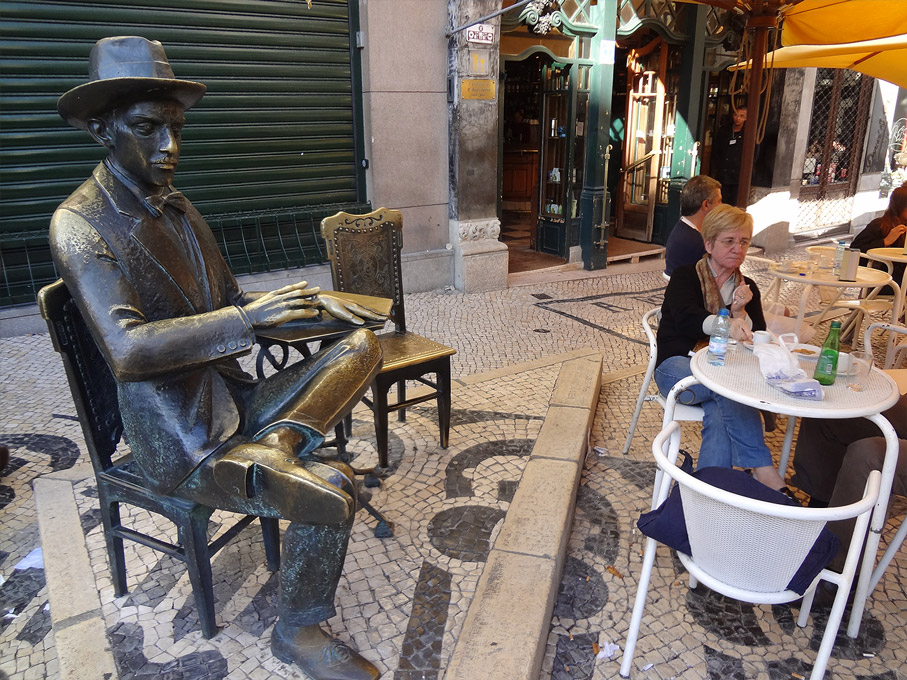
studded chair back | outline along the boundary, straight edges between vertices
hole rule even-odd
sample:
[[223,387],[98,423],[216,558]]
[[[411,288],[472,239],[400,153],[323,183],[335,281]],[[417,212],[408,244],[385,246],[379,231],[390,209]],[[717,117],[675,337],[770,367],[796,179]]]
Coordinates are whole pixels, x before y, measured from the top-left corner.
[[364,215],[354,215],[341,212],[322,221],[322,233],[326,241],[328,257],[331,265],[333,285],[336,290],[392,299],[393,303],[390,316],[398,335],[406,332],[401,262],[402,241],[402,215],[400,211],[382,208]]

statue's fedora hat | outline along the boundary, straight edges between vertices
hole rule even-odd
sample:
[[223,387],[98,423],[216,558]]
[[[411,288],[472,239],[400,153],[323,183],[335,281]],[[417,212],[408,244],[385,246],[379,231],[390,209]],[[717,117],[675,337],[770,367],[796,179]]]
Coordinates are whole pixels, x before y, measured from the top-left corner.
[[58,112],[69,124],[81,129],[87,129],[87,120],[124,103],[135,101],[145,96],[174,99],[188,109],[195,105],[205,93],[206,86],[198,82],[176,79],[160,42],[134,36],[105,37],[97,42],[90,52],[89,81],[70,90],[60,97],[57,104]]

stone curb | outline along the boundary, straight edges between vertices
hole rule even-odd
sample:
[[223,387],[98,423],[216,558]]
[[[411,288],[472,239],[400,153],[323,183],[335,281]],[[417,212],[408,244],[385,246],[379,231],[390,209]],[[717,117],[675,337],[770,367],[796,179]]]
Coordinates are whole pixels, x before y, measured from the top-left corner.
[[[446,679],[535,680],[539,673],[572,521],[574,504],[600,388],[602,356],[598,351],[586,348],[465,377],[455,382],[465,386],[562,363],[546,417],[495,545],[490,553],[452,659],[459,666],[447,671]],[[92,476],[90,467],[82,466],[42,476],[33,483],[54,634],[62,680],[105,680],[118,677],[106,633],[106,627],[73,492],[73,484]],[[486,674],[495,663],[499,667],[495,675]],[[483,649],[492,654],[477,655]]]
[[72,486],[74,479],[72,475],[57,478],[49,475],[36,479],[33,484],[33,494],[37,511],[55,645],[62,680],[97,680],[117,677],[114,659],[106,635],[106,628],[101,611],[101,605],[93,574]]
[[547,414],[495,544],[490,553],[444,676],[445,680],[537,680],[541,669],[556,595],[561,577],[583,463],[588,449],[588,439],[600,392],[602,355],[595,353],[566,361],[560,371]]

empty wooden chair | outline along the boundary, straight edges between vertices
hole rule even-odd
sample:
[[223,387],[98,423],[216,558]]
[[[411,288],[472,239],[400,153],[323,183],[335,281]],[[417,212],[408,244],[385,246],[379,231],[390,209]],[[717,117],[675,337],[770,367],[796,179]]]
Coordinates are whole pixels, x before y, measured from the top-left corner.
[[[399,211],[381,208],[363,216],[340,212],[322,220],[321,227],[331,267],[333,287],[339,291],[389,298],[393,300],[390,318],[394,325],[394,331],[378,335],[383,353],[383,366],[372,386],[372,399],[363,399],[374,413],[379,466],[388,466],[388,414],[397,411],[399,421],[405,421],[405,408],[434,399],[437,404],[441,448],[448,448],[451,398],[450,358],[457,350],[406,330],[401,263],[402,237],[402,215]],[[406,380],[417,381],[430,388],[430,392],[406,399]],[[388,390],[397,384],[397,402],[388,404]],[[431,374],[435,375],[434,381],[425,378]]]

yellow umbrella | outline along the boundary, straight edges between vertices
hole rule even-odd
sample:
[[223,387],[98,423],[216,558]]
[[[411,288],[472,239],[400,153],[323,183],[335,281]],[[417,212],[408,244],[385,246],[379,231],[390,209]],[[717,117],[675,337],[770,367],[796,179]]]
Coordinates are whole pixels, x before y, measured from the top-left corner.
[[[738,13],[747,18],[747,31],[752,30],[752,79],[757,85],[749,89],[748,102],[749,115],[758,119],[760,110],[759,92],[768,44],[768,33],[781,29],[781,42],[785,45],[804,43],[815,45],[843,42],[848,43],[886,38],[902,32],[907,24],[907,0],[679,0],[709,5]],[[750,185],[753,154],[756,141],[755,126],[746,126],[744,134],[738,200],[744,208]]]
[[[765,55],[765,64],[778,68],[817,67],[849,69],[896,84],[907,89],[907,34],[901,34],[893,37],[841,44],[811,45],[794,45],[780,48]],[[731,69],[749,68],[750,61],[735,64]]]
[[907,24],[907,3],[903,0],[800,0],[784,0],[785,7],[780,8],[779,15],[782,21],[781,41],[784,46],[803,44],[813,45],[857,42],[889,37],[903,33]]

